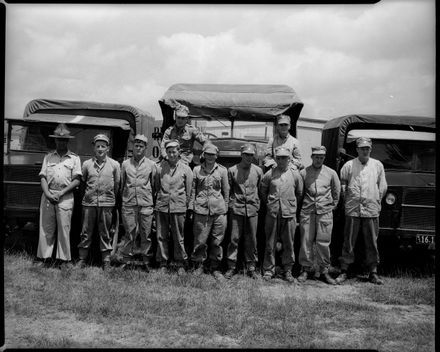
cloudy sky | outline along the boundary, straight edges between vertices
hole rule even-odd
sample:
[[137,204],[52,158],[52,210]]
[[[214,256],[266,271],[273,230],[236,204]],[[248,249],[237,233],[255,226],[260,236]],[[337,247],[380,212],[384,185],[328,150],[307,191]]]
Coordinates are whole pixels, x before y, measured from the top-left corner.
[[8,4],[6,30],[6,85],[5,116],[21,118],[26,103],[35,98],[44,98],[121,103],[136,106],[161,119],[158,101],[170,85],[177,83],[205,83],[286,84],[295,89],[304,103],[303,117],[326,119],[352,113],[374,113],[434,116],[435,108],[435,0],[383,0],[375,5],[147,5],[34,5]]

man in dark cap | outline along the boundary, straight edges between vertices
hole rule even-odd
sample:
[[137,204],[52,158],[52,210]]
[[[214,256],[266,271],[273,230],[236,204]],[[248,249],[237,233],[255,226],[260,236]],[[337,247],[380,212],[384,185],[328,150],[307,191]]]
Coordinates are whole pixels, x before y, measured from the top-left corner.
[[251,144],[246,144],[241,147],[241,162],[233,166],[228,169],[228,177],[230,188],[230,199],[229,204],[231,228],[231,238],[227,248],[228,270],[225,274],[226,279],[230,278],[235,274],[237,259],[238,249],[240,238],[244,237],[244,257],[246,264],[246,269],[249,276],[255,279],[258,277],[256,273],[257,251],[257,239],[258,211],[260,207],[260,201],[258,191],[263,173],[260,167],[252,163],[255,153],[255,146]]
[[172,140],[178,140],[180,147],[180,159],[185,163],[189,165],[192,163],[193,157],[193,145],[196,140],[203,145],[207,141],[207,137],[195,127],[188,123],[189,117],[189,109],[185,105],[179,104],[175,107],[174,115],[175,117],[175,124],[167,129],[164,133],[161,145],[161,156],[165,159],[167,158],[166,147],[166,143]]
[[74,138],[64,124],[59,124],[51,137],[55,139],[56,150],[47,154],[44,158],[41,170],[39,174],[43,193],[40,205],[39,238],[37,253],[38,258],[45,260],[52,256],[55,240],[57,237],[57,243],[56,258],[62,261],[64,266],[71,261],[70,240],[70,236],[71,220],[74,203],[73,191],[80,183],[81,173],[81,162],[79,157],[67,148],[69,140]]
[[383,164],[378,160],[371,158],[372,142],[370,138],[361,137],[356,140],[358,157],[345,163],[340,171],[342,192],[341,194],[344,200],[345,212],[344,242],[340,259],[341,269],[341,273],[336,280],[339,284],[343,282],[347,279],[347,271],[349,267],[355,260],[355,255],[354,250],[358,234],[361,233],[365,244],[365,263],[369,271],[369,281],[376,284],[384,284],[377,274],[377,266],[379,263],[379,254],[377,244],[377,239],[379,231],[379,216],[381,208],[381,201],[387,190],[387,184]]
[[98,228],[103,267],[106,270],[110,268],[110,255],[112,248],[112,239],[110,233],[112,221],[113,208],[115,207],[116,197],[119,190],[120,182],[120,166],[118,162],[107,155],[109,151],[110,141],[109,137],[104,134],[99,134],[94,137],[93,141],[95,156],[85,161],[82,167],[82,180],[85,184],[85,193],[82,202],[82,216],[83,222],[79,246],[79,258],[78,267],[84,267],[88,256],[94,230],[96,224]]
[[338,203],[340,194],[340,183],[337,172],[323,164],[326,156],[326,149],[323,145],[316,147],[312,147],[312,155],[311,153],[312,164],[299,172],[304,180],[304,193],[300,216],[300,224],[301,244],[299,256],[299,262],[302,267],[302,272],[298,278],[298,282],[305,282],[311,272],[314,265],[314,246],[316,247],[317,261],[319,268],[319,274],[323,276],[324,281],[332,285],[336,284],[335,280],[329,275],[330,259],[330,246],[333,223],[333,211],[336,207]]

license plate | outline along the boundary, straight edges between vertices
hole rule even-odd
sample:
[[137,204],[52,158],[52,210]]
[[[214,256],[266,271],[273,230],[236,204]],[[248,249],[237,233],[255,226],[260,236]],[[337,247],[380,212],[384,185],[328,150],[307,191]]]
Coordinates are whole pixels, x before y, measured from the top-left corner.
[[419,244],[428,244],[435,243],[435,236],[433,235],[424,235],[418,234],[416,237],[416,243]]

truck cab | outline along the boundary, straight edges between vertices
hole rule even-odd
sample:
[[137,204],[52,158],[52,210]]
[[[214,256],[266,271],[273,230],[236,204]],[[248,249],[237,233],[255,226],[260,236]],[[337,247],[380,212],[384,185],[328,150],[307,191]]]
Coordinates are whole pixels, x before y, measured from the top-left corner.
[[[265,147],[269,138],[273,136],[276,117],[280,114],[288,114],[291,118],[291,134],[296,136],[296,126],[303,104],[296,93],[291,87],[284,85],[206,84],[175,84],[168,89],[159,101],[163,117],[162,132],[174,124],[173,108],[178,104],[186,105],[189,109],[190,123],[199,128],[219,149],[219,154],[217,162],[226,167],[230,167],[241,160],[240,146],[246,143],[251,143],[255,145],[257,151],[254,163],[261,166],[264,158]],[[194,164],[200,163],[201,145],[196,141],[194,148]]]
[[[431,251],[435,251],[435,136],[436,132],[435,119],[426,117],[410,116],[378,115],[348,115],[328,121],[324,126],[322,136],[322,142],[327,148],[326,164],[339,172],[344,162],[357,156],[355,140],[360,137],[367,137],[372,139],[372,145],[371,157],[381,161],[384,166],[388,189],[382,201],[382,207],[379,219],[379,243],[388,248],[390,244],[404,250],[419,248],[427,249]],[[339,207],[342,213],[342,203]]]
[[[110,137],[111,143],[109,157],[121,162],[132,154],[134,137],[136,133],[152,134],[154,119],[151,115],[131,106],[105,103],[58,100],[50,100],[36,99],[27,104],[22,118],[6,118],[7,136],[5,134],[3,180],[3,190],[4,194],[3,207],[5,234],[7,235],[26,226],[35,230],[39,220],[39,207],[42,192],[40,182],[39,174],[44,156],[50,151],[55,149],[54,139],[49,137],[60,122],[66,124],[74,138],[69,141],[68,148],[78,155],[82,162],[94,155],[92,141],[93,137],[99,133],[103,133]],[[75,206],[72,221],[72,233],[80,233],[81,200],[79,190],[75,190]]]

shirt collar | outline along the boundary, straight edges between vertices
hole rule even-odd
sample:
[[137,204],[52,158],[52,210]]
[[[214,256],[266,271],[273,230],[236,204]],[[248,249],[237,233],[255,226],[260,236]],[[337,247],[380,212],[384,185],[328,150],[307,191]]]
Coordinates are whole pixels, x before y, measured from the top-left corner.
[[[219,165],[215,162],[213,167],[211,171],[210,170],[211,174],[218,166]],[[208,171],[205,166],[206,165],[205,162],[201,164],[201,165],[204,171],[205,170],[207,173]]]

